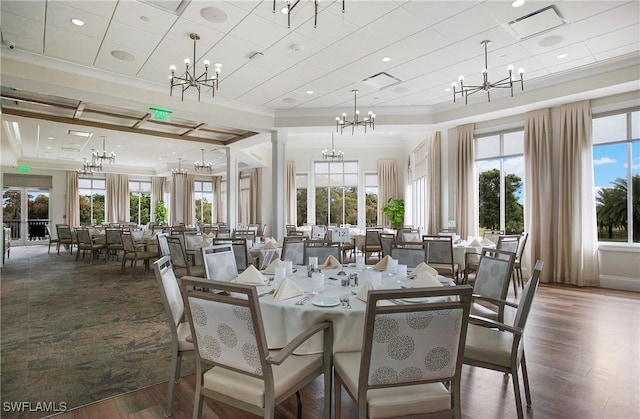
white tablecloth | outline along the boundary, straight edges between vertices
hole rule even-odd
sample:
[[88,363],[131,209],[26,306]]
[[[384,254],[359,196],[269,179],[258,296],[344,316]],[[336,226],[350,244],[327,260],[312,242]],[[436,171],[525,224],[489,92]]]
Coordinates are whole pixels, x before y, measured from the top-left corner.
[[[272,295],[260,296],[260,303],[268,346],[273,349],[282,347],[300,333],[312,325],[328,320],[332,322],[334,339],[333,346],[334,352],[357,351],[361,349],[364,325],[366,303],[357,298],[354,294],[366,281],[370,279],[371,267],[363,271],[356,271],[355,267],[344,267],[346,273],[359,272],[359,287],[341,287],[341,279],[347,277],[336,275],[341,269],[324,269],[325,280],[324,291],[317,296],[338,298],[342,295],[348,294],[350,298],[351,309],[346,309],[339,305],[332,307],[318,307],[313,304],[313,300],[308,301],[305,305],[295,305],[303,296],[297,297],[282,301],[273,301]],[[398,288],[403,284],[407,284],[412,281],[385,272],[381,272],[381,284],[375,287],[379,289],[387,289]],[[306,292],[310,292],[312,288],[311,278],[307,277],[306,268],[297,266],[297,272],[291,276],[292,280]],[[322,352],[322,336],[316,336],[301,346],[296,352],[301,354]],[[339,278],[334,280],[328,278]]]
[[281,247],[274,249],[265,249],[263,243],[258,244],[254,244],[249,250],[250,255],[254,259],[258,258],[258,269],[263,270],[274,260],[280,258],[281,253],[282,249]]

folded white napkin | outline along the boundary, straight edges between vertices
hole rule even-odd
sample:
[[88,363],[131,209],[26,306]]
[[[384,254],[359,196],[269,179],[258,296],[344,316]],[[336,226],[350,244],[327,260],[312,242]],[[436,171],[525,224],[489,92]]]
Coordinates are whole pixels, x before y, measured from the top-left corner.
[[486,238],[483,238],[480,242],[481,245],[484,246],[494,246],[495,244],[490,240]]
[[289,278],[284,278],[278,286],[275,291],[273,295],[273,301],[281,301],[299,296],[304,294],[303,290]]
[[269,274],[275,274],[275,268],[280,267],[285,267],[285,263],[282,260],[278,259],[274,259],[263,271],[264,273]]
[[203,239],[200,243],[197,244],[198,247],[206,247],[211,245],[211,241],[207,239]]
[[409,278],[414,279],[422,272],[427,272],[431,274],[434,278],[438,273],[437,270],[431,267],[422,261],[420,264],[416,266],[408,276]]
[[270,241],[265,244],[264,244],[263,248],[266,249],[277,249],[277,245],[275,241]]
[[414,288],[433,287],[439,286],[440,287],[444,285],[438,281],[437,278],[426,271],[422,271],[424,272],[419,273],[417,277],[408,287]]
[[482,245],[478,238],[474,238],[469,244],[469,246],[477,247],[481,247]]
[[333,255],[329,255],[325,261],[320,267],[321,268],[325,269],[340,268],[343,266],[342,265]]
[[384,258],[374,265],[373,269],[380,270],[386,270],[387,268],[388,263],[391,258],[388,254],[387,256],[384,257]]
[[247,284],[260,285],[264,285],[268,283],[268,281],[257,269],[254,265],[249,265],[239,276],[235,278],[232,282]]
[[376,289],[372,282],[370,281],[366,281],[362,286],[358,292],[356,296],[356,298],[357,298],[365,302],[367,302],[368,298],[368,293],[370,290],[374,290]]

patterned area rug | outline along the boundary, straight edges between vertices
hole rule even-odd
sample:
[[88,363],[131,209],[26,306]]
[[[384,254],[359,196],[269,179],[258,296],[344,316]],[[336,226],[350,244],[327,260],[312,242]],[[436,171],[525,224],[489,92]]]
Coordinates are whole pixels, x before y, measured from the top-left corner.
[[[58,256],[53,249],[49,255],[46,246],[12,247],[10,258],[0,271],[1,405],[0,418],[34,418],[47,416],[65,408],[70,409],[168,380],[170,364],[170,335],[160,293],[152,272],[146,273],[140,263],[134,279],[128,266],[124,275],[120,271],[120,261],[99,259],[89,266],[88,256],[76,263],[75,256],[63,251]],[[182,375],[196,372],[192,358],[183,363]]]

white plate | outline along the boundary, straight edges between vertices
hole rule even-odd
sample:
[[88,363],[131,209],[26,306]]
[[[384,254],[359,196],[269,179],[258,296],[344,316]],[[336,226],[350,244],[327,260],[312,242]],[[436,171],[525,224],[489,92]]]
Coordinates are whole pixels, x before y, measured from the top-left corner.
[[415,298],[403,298],[402,301],[409,303],[420,303],[428,301],[429,298],[427,297],[419,297]]
[[312,304],[319,307],[332,307],[336,306],[340,304],[340,300],[336,298],[324,297],[316,297],[311,300]]

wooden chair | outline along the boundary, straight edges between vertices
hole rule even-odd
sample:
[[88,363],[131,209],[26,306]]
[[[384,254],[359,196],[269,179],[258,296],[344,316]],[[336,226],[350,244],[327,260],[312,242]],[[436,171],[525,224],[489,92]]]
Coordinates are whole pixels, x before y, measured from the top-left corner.
[[144,246],[136,245],[133,238],[131,231],[122,230],[121,233],[121,240],[124,250],[122,261],[122,272],[124,273],[126,262],[128,259],[131,263],[133,272],[132,276],[135,277],[137,262],[142,259],[146,273],[150,268],[150,260],[158,258],[158,253],[144,250]]
[[464,354],[464,364],[498,371],[511,375],[512,379],[518,419],[524,419],[519,380],[519,371],[521,367],[523,378],[527,408],[531,407],[531,396],[529,386],[524,347],[524,336],[525,328],[539,280],[540,274],[543,268],[543,261],[537,261],[531,278],[523,290],[522,295],[518,304],[504,300],[496,303],[517,307],[514,323],[510,325],[470,315]]
[[514,269],[516,274],[516,279],[521,287],[524,287],[524,282],[522,270],[522,262],[525,248],[529,233],[523,232],[519,241],[519,244],[514,265]]
[[499,236],[505,234],[504,230],[485,230],[483,233],[483,238],[490,240],[493,244],[497,244],[499,239]]
[[[358,410],[357,417],[361,419],[369,418],[428,417],[461,417],[461,372],[472,289],[468,286],[420,288],[400,290],[369,290],[361,352],[339,352],[334,354],[334,369],[335,383],[334,390],[336,419],[341,418],[341,400],[343,387],[356,403]],[[432,302],[409,304],[377,304],[381,301],[399,301],[405,298],[430,298]]]
[[180,288],[171,264],[171,260],[169,256],[164,256],[153,263],[153,268],[160,291],[171,334],[171,351],[172,359],[168,385],[168,396],[165,411],[165,416],[168,417],[172,415],[172,402],[174,383],[179,383],[181,366],[183,356],[190,356],[194,355],[194,348],[191,338],[191,330],[188,322],[184,321],[185,308]]
[[395,238],[394,234],[390,233],[384,233],[380,232],[378,233],[379,237],[379,240],[381,244],[382,252],[382,256],[383,258],[388,255],[391,255],[392,246],[395,242]]
[[426,235],[422,237],[425,244],[426,256],[426,263],[438,271],[441,275],[450,277],[457,281],[459,277],[459,265],[453,261],[453,251],[452,236],[434,236]]
[[342,264],[342,252],[339,243],[328,243],[323,240],[305,240],[303,243],[303,265],[308,265],[309,257],[317,257],[318,263],[321,266],[329,256],[334,256]]
[[119,251],[124,251],[124,247],[122,243],[120,234],[121,230],[116,228],[105,228],[105,234],[107,253],[107,257],[105,257],[105,264],[109,255],[112,254],[116,257],[117,261]]
[[[495,249],[510,252],[517,256],[517,253],[519,246],[520,235],[500,235]],[[514,294],[516,298],[518,294],[517,291],[517,282],[515,268],[512,274]]]
[[202,250],[204,264],[207,279],[221,281],[230,281],[238,276],[238,271],[234,254],[233,245],[229,243],[219,245],[203,247]]
[[[279,351],[270,350],[267,344],[256,286],[226,282],[203,280],[188,277],[182,279],[182,288],[196,354],[196,386],[193,418],[201,417],[204,396],[266,418],[274,418],[276,406],[322,375],[324,375],[324,418],[331,418],[332,322],[319,323],[303,331]],[[293,355],[295,349],[312,337],[320,334],[323,339],[323,352],[307,355]],[[299,403],[297,412],[300,418],[302,407]]]
[[281,260],[286,261],[292,261],[292,265],[304,265],[304,242],[306,238],[302,236],[288,236],[284,238],[281,256]]
[[379,233],[383,232],[383,230],[378,228],[367,228],[365,231],[365,242],[363,251],[365,255],[365,261],[374,253],[378,253],[378,258],[381,259],[382,247],[380,240]]
[[177,277],[181,277],[186,275],[192,276],[205,277],[205,272],[204,265],[193,265],[188,259],[185,248],[183,244],[181,236],[168,236],[166,238],[171,257],[172,264]]
[[93,260],[95,253],[97,255],[99,251],[106,248],[106,242],[101,242],[99,243],[94,241],[88,229],[84,228],[77,228],[76,231],[77,243],[77,247],[76,262],[77,262],[82,251],[83,259],[86,251],[90,251],[90,256],[89,263],[91,264]]
[[[506,300],[511,276],[515,259],[515,254],[504,251],[484,248],[478,264],[476,276],[474,284],[474,302],[471,308],[471,314],[497,321],[504,322],[504,315],[505,305],[497,302]],[[480,304],[476,301],[484,302],[484,304]],[[487,307],[487,303],[492,307]]]
[[231,244],[233,249],[235,259],[238,272],[244,271],[253,261],[248,251],[248,246],[246,238],[239,238],[229,239],[217,238],[212,240],[212,245],[225,244]]
[[59,244],[58,242],[57,252],[59,255],[60,245],[65,246],[69,251],[71,255],[73,252],[74,238],[70,226],[66,224],[56,224],[56,228]]
[[426,261],[426,252],[424,243],[394,243],[392,246],[390,256],[394,259],[398,260],[398,264],[407,265],[408,268],[414,268],[421,263]]
[[55,243],[57,251],[59,248],[59,240],[56,233],[56,235],[54,235],[52,230],[50,226],[46,224],[46,232],[49,240],[48,247],[48,253],[50,253],[50,248],[53,243],[54,245]]

